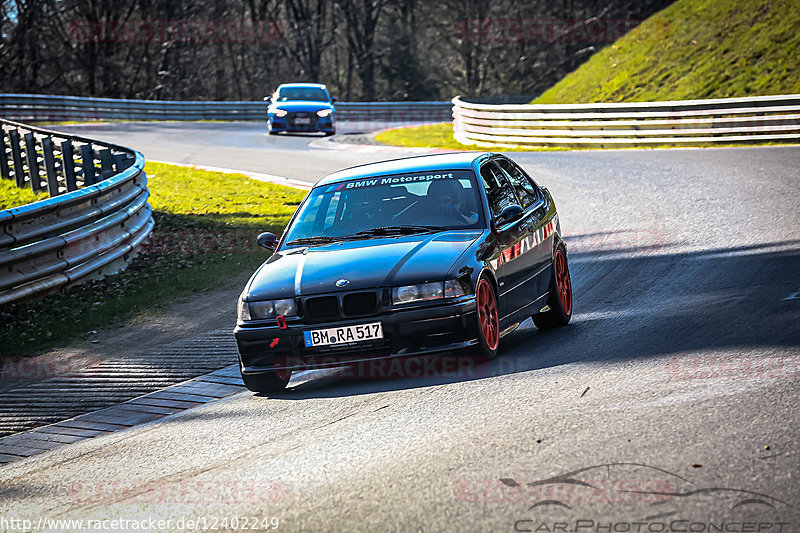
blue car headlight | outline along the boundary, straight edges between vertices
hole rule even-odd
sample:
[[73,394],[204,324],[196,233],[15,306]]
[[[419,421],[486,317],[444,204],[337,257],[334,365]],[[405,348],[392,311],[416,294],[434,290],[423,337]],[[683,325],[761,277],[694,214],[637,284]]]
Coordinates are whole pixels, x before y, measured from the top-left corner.
[[332,114],[332,110],[330,109],[322,109],[316,112],[317,116],[322,118],[330,116]]

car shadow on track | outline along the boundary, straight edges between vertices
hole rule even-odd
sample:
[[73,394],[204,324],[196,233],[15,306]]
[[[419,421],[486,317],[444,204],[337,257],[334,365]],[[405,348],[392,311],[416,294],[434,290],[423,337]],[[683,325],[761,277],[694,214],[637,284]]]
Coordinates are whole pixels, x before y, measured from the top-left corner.
[[570,254],[576,312],[568,327],[539,332],[528,319],[514,332],[502,339],[499,357],[490,362],[477,360],[458,365],[459,353],[428,357],[449,360],[449,366],[439,363],[383,364],[379,366],[307,372],[295,377],[286,391],[269,396],[274,399],[291,400],[341,397],[426,387],[540,370],[574,363],[615,361],[648,358],[663,358],[665,379],[686,377],[686,364],[681,367],[680,358],[720,352],[742,356],[770,352],[797,354],[800,343],[800,299],[787,298],[800,289],[800,240],[711,250],[641,255],[590,252]]

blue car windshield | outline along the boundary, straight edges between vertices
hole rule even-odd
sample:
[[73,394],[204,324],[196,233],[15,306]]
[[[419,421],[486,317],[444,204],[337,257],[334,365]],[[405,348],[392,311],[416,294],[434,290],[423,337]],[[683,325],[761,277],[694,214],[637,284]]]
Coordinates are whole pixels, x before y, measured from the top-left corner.
[[283,87],[278,90],[277,101],[293,101],[297,100],[304,101],[310,101],[329,102],[330,100],[327,93],[324,89],[316,87]]
[[424,172],[390,176],[364,177],[351,181],[315,187],[304,202],[288,231],[285,241],[291,247],[293,241],[312,238],[336,238],[354,235],[359,232],[368,232],[377,228],[391,228],[415,226],[429,226],[436,229],[461,229],[482,227],[483,219],[480,199],[473,172],[464,170]]

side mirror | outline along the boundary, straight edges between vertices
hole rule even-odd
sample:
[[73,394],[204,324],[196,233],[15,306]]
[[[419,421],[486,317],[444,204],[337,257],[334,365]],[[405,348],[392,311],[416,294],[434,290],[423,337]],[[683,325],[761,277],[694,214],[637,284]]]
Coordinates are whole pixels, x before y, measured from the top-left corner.
[[495,225],[500,226],[504,225],[520,217],[524,212],[521,206],[515,204],[507,206],[501,212],[495,219]]
[[332,96],[331,99],[332,102],[337,102],[338,100],[339,99],[335,96]]
[[271,96],[267,96],[263,98],[264,102],[270,103],[272,99],[272,97]]
[[278,241],[276,235],[270,232],[266,232],[260,234],[257,238],[258,245],[264,248],[274,252],[276,250]]

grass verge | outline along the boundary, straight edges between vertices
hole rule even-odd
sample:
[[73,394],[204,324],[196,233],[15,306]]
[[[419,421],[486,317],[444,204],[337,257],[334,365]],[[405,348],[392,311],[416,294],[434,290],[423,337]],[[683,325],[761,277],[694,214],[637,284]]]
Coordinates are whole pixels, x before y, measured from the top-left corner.
[[255,237],[262,231],[281,232],[306,192],[278,185],[256,181],[239,174],[226,174],[149,162],[146,167],[156,228],[148,246],[122,273],[99,280],[93,280],[33,302],[15,304],[0,310],[0,356],[31,355],[66,343],[96,329],[147,316],[171,303],[209,290],[243,285],[247,277],[267,256],[267,252],[255,246]]
[[49,196],[46,191],[37,193],[33,193],[31,189],[27,188],[26,189],[18,188],[13,180],[5,179],[0,179],[0,210],[3,210],[28,204],[40,200],[45,199]]
[[[382,132],[376,136],[376,140],[384,144],[397,146],[412,147],[441,148],[462,151],[489,151],[494,149],[481,147],[474,145],[464,145],[454,139],[452,123],[441,123],[420,126],[390,129]],[[494,150],[514,152],[515,151],[539,151],[562,150],[569,149],[543,146],[534,148],[499,148]]]

